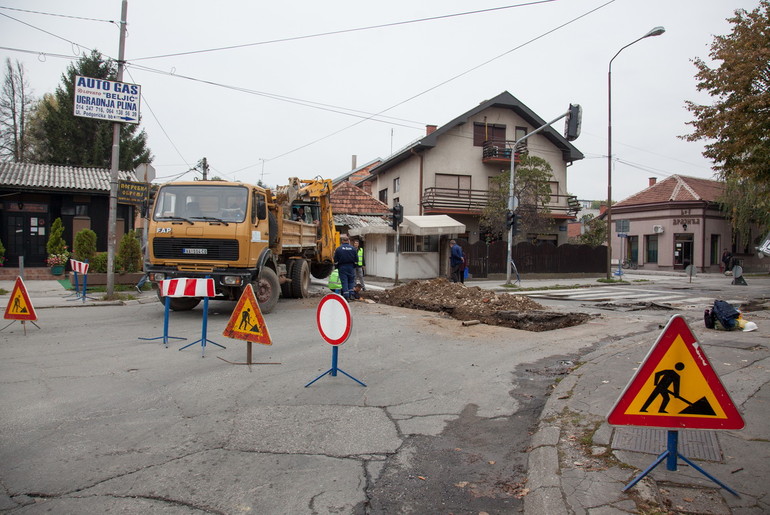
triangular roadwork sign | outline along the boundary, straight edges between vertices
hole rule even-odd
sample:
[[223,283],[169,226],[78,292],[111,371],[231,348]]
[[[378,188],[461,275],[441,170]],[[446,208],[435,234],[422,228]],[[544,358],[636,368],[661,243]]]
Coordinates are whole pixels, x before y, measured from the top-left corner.
[[37,316],[28,294],[26,287],[21,277],[17,278],[6,308],[4,318],[10,320],[37,321]]
[[270,336],[251,284],[248,284],[239,300],[223,333],[224,336],[237,339],[268,345],[272,344]]
[[685,320],[681,315],[674,315],[606,418],[611,425],[645,426],[674,429],[743,429],[744,421]]

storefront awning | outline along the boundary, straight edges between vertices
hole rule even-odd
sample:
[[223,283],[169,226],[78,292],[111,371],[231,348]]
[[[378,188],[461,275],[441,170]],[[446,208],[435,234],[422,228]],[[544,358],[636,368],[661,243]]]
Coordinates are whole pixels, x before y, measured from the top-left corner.
[[402,234],[417,235],[431,235],[454,234],[460,234],[465,232],[466,226],[447,215],[426,215],[424,216],[405,216],[401,226]]

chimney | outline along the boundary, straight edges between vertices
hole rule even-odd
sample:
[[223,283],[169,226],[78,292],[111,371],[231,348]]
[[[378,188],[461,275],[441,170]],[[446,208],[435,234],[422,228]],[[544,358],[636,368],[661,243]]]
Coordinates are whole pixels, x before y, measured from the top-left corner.
[[437,130],[437,125],[426,125],[426,136],[431,134]]
[[357,155],[352,155],[352,157],[351,170],[355,170],[357,167]]
[[657,181],[657,178],[655,177],[649,177],[649,187],[651,187],[655,185]]
[[604,214],[607,210],[607,204],[605,203],[601,203],[600,208],[600,215]]

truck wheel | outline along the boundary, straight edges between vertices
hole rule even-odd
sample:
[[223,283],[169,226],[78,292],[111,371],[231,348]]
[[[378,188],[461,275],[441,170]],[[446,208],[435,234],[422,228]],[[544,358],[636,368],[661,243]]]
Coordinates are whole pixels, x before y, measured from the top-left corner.
[[[175,298],[170,298],[169,306],[171,310],[178,311],[188,311],[194,309],[200,302],[201,298],[187,297],[183,297]],[[159,289],[157,294],[159,301],[165,305],[165,297],[161,297]]]
[[[281,296],[288,299],[293,297],[292,289],[292,285],[291,281],[287,281],[280,284],[281,292]],[[289,260],[287,267],[287,272],[286,277],[291,280],[292,276],[292,271],[294,267],[296,260]]]
[[271,312],[275,307],[278,301],[280,290],[280,286],[278,277],[274,271],[267,267],[263,267],[259,277],[254,285],[255,293],[261,312],[265,314]]
[[299,260],[295,260],[290,272],[292,296],[295,298],[307,298],[310,284],[310,272],[308,264],[304,259]]
[[318,279],[326,279],[331,273],[334,267],[333,263],[313,263],[310,269],[312,276]]

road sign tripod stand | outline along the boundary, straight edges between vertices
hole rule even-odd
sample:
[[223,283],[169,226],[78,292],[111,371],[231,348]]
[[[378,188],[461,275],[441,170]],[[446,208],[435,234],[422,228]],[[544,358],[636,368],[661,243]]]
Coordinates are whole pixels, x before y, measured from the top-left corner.
[[339,346],[332,346],[332,364],[331,368],[310,382],[305,385],[305,387],[308,387],[323,377],[327,375],[331,375],[332,377],[336,377],[338,372],[340,372],[354,381],[363,386],[366,387],[367,385],[361,381],[352,376],[337,366],[338,362],[338,358]]
[[741,497],[737,492],[710,474],[678,451],[678,430],[669,430],[667,440],[667,449],[659,455],[657,459],[639,475],[624,487],[622,491],[626,491],[634,486],[661,463],[666,459],[666,468],[670,471],[677,471],[677,466],[678,458],[680,458],[689,465],[715,483],[737,497]]
[[[201,343],[202,353],[201,357],[205,357],[205,348],[207,343],[210,343],[219,347],[226,350],[226,347],[222,345],[211,340],[207,340],[207,331],[208,307],[209,299],[207,296],[203,298],[203,309],[202,332],[201,339],[197,340],[182,347],[178,350],[180,351],[185,349],[198,343]],[[168,302],[168,297],[166,299]]]
[[162,339],[164,344],[165,348],[168,348],[169,339],[182,340],[186,340],[186,338],[173,336],[168,335],[169,318],[170,310],[170,297],[166,297],[164,303],[164,318],[163,335],[158,337],[153,337],[149,338],[145,337],[139,337],[138,340],[152,341]]

